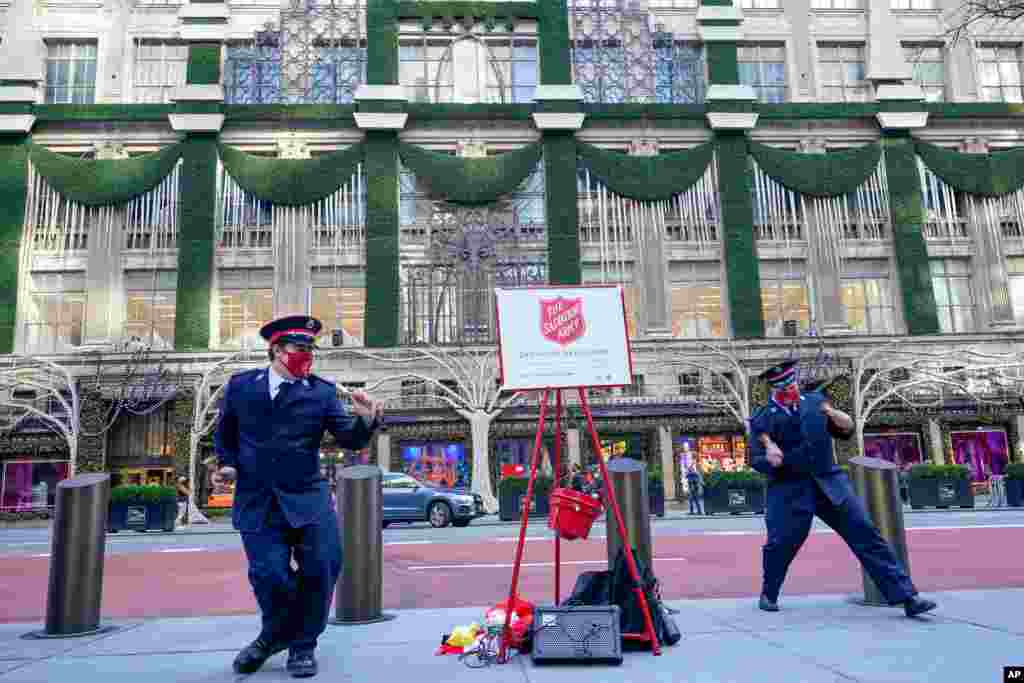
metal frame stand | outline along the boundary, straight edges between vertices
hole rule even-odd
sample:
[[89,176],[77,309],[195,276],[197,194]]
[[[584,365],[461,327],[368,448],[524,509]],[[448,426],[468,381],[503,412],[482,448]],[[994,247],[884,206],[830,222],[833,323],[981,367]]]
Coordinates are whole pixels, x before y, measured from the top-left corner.
[[[550,395],[554,391],[556,399],[556,430],[554,462],[555,481],[560,481],[560,437],[562,402],[561,389],[543,389],[526,495],[522,504],[520,529],[505,619],[497,662],[508,662],[508,649],[511,638],[510,626],[513,606],[518,595],[518,582],[524,547],[530,507],[533,495]],[[629,538],[617,500],[613,484],[602,457],[600,441],[594,425],[592,413],[586,398],[586,387],[577,388],[582,410],[586,419],[587,427],[598,462],[610,504],[621,539]],[[621,634],[624,639],[650,643],[653,656],[661,655],[660,645],[653,625],[653,621],[631,547],[627,541],[624,545],[625,555],[636,595],[644,615],[645,629],[643,633]],[[556,529],[555,540],[555,603],[559,603],[560,559],[560,538]]]

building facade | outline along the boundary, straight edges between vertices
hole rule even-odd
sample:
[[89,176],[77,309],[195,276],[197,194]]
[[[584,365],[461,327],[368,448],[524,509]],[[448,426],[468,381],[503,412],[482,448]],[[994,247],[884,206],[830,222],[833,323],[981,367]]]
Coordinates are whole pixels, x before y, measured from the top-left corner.
[[[885,342],[924,351],[967,345],[1002,353],[1018,350],[1024,318],[1024,154],[1020,154],[1024,95],[1022,26],[980,26],[958,43],[947,39],[947,17],[959,0],[552,0],[471,3],[443,0],[317,0],[121,3],[13,0],[7,9],[0,55],[0,142],[4,192],[0,352],[49,359],[88,379],[98,357],[115,377],[132,345],[150,348],[149,363],[173,364],[186,380],[177,396],[145,414],[124,415],[79,449],[74,469],[107,468],[126,481],[170,481],[189,472],[187,435],[194,418],[192,384],[227,354],[261,345],[257,329],[274,316],[306,311],[325,322],[323,374],[352,386],[368,386],[395,371],[387,362],[343,353],[360,347],[386,355],[426,346],[479,351],[495,344],[493,287],[614,282],[624,288],[637,371],[632,387],[593,395],[605,453],[642,457],[663,468],[666,493],[674,497],[687,462],[732,468],[746,463],[743,424],[714,400],[733,374],[726,366],[683,369],[673,359],[701,356],[704,342],[726,346],[749,374],[801,347],[849,380],[857,359]],[[903,461],[970,462],[979,483],[1016,457],[1024,425],[1013,407],[982,410],[951,398],[923,411],[888,406],[869,421],[867,450]],[[452,484],[470,479],[472,432],[429,384],[409,382],[394,402],[388,428],[360,458]],[[62,440],[22,421],[3,440],[3,511],[37,509],[72,465]],[[536,407],[522,404],[497,417],[487,438],[494,476],[526,458]],[[569,459],[587,464],[595,449],[580,434],[577,415],[563,438]],[[420,371],[450,383],[442,368],[419,364]]]

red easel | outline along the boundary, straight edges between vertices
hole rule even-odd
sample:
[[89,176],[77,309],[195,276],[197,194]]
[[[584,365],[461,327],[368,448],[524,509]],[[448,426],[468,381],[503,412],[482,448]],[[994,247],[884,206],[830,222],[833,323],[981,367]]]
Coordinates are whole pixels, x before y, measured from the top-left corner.
[[[499,663],[507,661],[507,650],[511,637],[510,625],[512,612],[517,598],[518,579],[524,548],[530,505],[532,500],[550,394],[554,391],[556,400],[555,413],[555,440],[553,469],[556,483],[561,481],[561,426],[562,398],[561,389],[543,389],[526,495],[522,505],[521,523],[508,602],[498,658]],[[612,483],[604,462],[600,441],[595,428],[591,411],[586,398],[586,389],[580,386],[577,390],[594,451],[598,461],[607,494],[623,544],[626,559],[636,594],[644,615],[645,632],[621,634],[624,639],[650,643],[654,655],[661,655],[660,647],[631,547],[628,541],[628,536]],[[555,604],[559,604],[560,566],[560,535],[555,530]]]

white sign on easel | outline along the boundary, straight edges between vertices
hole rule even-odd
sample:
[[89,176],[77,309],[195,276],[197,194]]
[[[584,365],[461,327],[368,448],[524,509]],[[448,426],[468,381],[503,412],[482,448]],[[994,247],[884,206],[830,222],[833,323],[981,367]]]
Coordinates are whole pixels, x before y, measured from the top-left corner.
[[632,384],[632,366],[626,322],[623,291],[620,285],[605,286],[551,287],[511,289],[495,289],[496,297],[502,389],[511,391],[587,387],[618,387]]

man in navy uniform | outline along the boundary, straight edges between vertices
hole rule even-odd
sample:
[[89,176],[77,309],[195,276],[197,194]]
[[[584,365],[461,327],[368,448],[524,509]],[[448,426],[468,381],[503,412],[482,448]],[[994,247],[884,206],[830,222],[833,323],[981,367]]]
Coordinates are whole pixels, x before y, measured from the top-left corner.
[[806,539],[816,515],[839,534],[858,558],[890,605],[903,605],[907,617],[920,615],[937,607],[934,602],[920,598],[906,571],[890,547],[872,524],[860,499],[853,490],[848,477],[834,462],[832,437],[848,439],[854,434],[854,424],[850,416],[839,410],[820,392],[800,393],[796,361],[788,361],[771,368],[761,375],[769,384],[771,395],[769,404],[755,412],[750,421],[750,442],[753,467],[769,477],[766,517],[767,541],[763,548],[763,586],[758,607],[769,612],[778,611],[777,599],[789,565]]
[[316,338],[323,325],[309,316],[289,316],[266,324],[259,333],[269,344],[270,367],[236,373],[227,384],[215,438],[215,449],[222,477],[237,479],[232,514],[234,527],[240,531],[249,566],[249,578],[262,613],[262,628],[258,638],[240,652],[233,663],[236,673],[254,673],[271,656],[288,648],[287,670],[295,677],[308,677],[318,673],[314,653],[319,635],[324,631],[342,561],[338,523],[320,467],[320,444],[325,429],[331,432],[343,449],[364,449],[382,417],[382,407],[362,392],[351,393],[354,416],[348,414],[339,400],[335,385],[310,373]]

